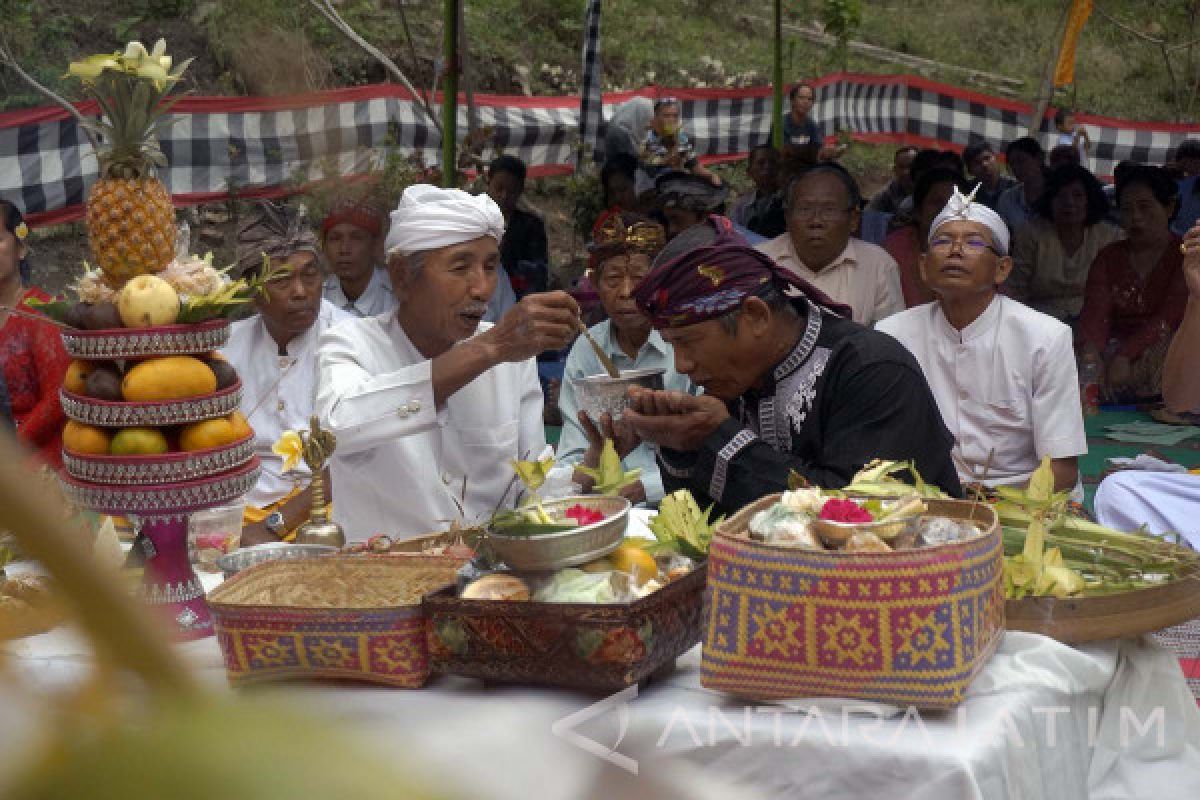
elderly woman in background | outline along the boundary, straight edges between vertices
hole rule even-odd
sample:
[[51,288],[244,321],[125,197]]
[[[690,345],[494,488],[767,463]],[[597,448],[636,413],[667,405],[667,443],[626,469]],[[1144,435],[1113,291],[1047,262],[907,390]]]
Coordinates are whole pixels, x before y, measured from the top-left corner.
[[946,205],[956,188],[965,191],[965,183],[960,174],[950,169],[938,167],[923,173],[917,183],[913,193],[913,221],[890,233],[883,242],[883,247],[897,262],[905,307],[910,308],[934,301],[934,295],[921,276],[919,268],[919,259],[928,239],[931,223]]
[[48,295],[36,288],[27,288],[28,276],[26,236],[28,231],[19,208],[6,201],[0,201],[0,415],[16,427],[18,439],[37,451],[45,463],[57,467],[61,465],[61,430],[65,418],[58,394],[69,363],[58,330],[49,322],[9,313],[8,308],[20,308],[27,299],[49,300]]
[[1013,250],[1014,267],[1005,285],[1006,294],[1062,321],[1072,323],[1081,311],[1089,268],[1100,250],[1120,238],[1120,231],[1103,220],[1109,208],[1101,186],[1093,174],[1081,166],[1068,164],[1052,169],[1036,208],[1039,218],[1016,233]]
[[1157,167],[1138,165],[1121,172],[1115,193],[1126,238],[1102,249],[1092,264],[1087,281],[1085,299],[1077,328],[1087,355],[1105,363],[1105,386],[1113,396],[1152,396],[1160,393],[1163,361],[1170,338],[1182,320],[1189,295],[1183,273],[1179,237],[1170,232],[1170,222],[1178,207],[1178,187],[1165,170]]

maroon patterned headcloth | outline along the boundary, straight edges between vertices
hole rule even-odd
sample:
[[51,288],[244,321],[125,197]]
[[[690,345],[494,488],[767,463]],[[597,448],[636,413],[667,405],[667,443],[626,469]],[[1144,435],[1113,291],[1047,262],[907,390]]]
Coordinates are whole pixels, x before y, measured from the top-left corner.
[[640,310],[649,317],[657,329],[691,325],[717,318],[736,310],[747,297],[761,295],[772,282],[781,290],[793,287],[815,304],[839,316],[850,318],[851,308],[833,301],[823,292],[790,271],[777,265],[770,257],[755,249],[734,229],[728,218],[712,215],[707,223],[716,227],[717,236],[711,243],[690,250],[654,268],[638,286],[634,293],[634,298]]

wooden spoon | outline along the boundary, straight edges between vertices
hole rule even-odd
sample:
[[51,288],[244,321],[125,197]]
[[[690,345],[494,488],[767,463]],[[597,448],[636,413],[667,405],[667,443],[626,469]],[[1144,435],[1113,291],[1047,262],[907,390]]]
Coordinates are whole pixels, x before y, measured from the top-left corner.
[[580,332],[590,344],[605,370],[610,377],[614,379],[620,379],[620,371],[612,360],[596,341],[590,333],[588,329],[581,319],[577,317],[575,321]]

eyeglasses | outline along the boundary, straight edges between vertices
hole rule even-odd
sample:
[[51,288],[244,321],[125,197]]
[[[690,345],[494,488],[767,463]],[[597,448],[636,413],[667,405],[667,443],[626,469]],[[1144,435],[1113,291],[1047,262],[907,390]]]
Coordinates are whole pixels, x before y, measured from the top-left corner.
[[853,206],[841,207],[823,206],[825,207],[795,207],[790,211],[790,215],[795,218],[803,220],[812,219],[819,219],[827,222],[836,220],[843,215],[848,213],[852,210]]
[[947,252],[952,251],[955,245],[959,245],[964,253],[974,255],[987,251],[1000,255],[999,251],[985,238],[976,234],[969,234],[962,237],[958,237],[941,234],[933,237],[929,242],[930,251]]

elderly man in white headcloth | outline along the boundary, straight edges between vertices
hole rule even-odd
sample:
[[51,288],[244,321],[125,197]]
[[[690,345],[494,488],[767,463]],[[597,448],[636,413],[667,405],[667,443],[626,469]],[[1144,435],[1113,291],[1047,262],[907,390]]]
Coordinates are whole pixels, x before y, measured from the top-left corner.
[[336,496],[334,515],[352,542],[381,532],[403,538],[445,528],[452,522],[475,523],[513,501],[511,460],[538,457],[546,446],[542,418],[543,399],[534,357],[541,351],[566,346],[577,329],[579,306],[563,291],[527,295],[494,325],[481,321],[496,284],[504,222],[500,209],[490,197],[424,185],[408,187],[392,217],[386,242],[387,266],[398,303],[396,314],[351,320],[323,335],[320,346],[317,412],[337,436],[337,452],[331,467]]
[[879,321],[877,328],[905,344],[922,367],[946,424],[955,437],[954,458],[961,481],[989,485],[1025,485],[1043,457],[1050,456],[1057,490],[1078,488],[1078,457],[1087,452],[1071,330],[1065,324],[996,292],[1012,268],[1009,231],[999,214],[957,191],[931,225],[927,250],[919,260],[921,275],[938,299]]

